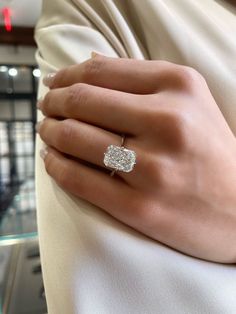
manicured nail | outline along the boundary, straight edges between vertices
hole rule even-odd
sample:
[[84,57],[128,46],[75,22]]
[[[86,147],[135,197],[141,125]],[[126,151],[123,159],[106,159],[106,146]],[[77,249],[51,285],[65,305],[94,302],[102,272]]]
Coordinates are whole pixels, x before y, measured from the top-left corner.
[[48,153],[48,152],[47,148],[43,148],[41,149],[40,150],[40,156],[42,159],[46,159],[45,158]]
[[99,52],[92,51],[91,54],[91,58],[93,58],[97,55],[103,55]]
[[37,122],[35,126],[35,128],[36,132],[39,132],[41,127],[44,120]]
[[39,110],[41,110],[43,99],[43,97],[40,97],[38,100],[36,105]]
[[52,73],[50,73],[46,75],[43,79],[43,84],[48,87],[51,87],[53,83],[56,73],[54,72]]

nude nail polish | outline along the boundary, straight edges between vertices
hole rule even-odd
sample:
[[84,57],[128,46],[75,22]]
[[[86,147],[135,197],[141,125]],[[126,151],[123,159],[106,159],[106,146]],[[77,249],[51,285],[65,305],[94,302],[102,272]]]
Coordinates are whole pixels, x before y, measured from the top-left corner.
[[38,100],[36,105],[39,110],[41,110],[41,106],[43,101],[43,97],[40,97]]
[[43,120],[38,122],[37,122],[35,126],[35,129],[37,133],[40,131],[40,128],[43,122]]
[[45,159],[46,155],[47,157],[48,152],[47,148],[44,148],[40,149],[40,150],[39,154],[40,152],[40,157],[43,159]]
[[56,73],[54,72],[52,73],[50,73],[46,75],[43,79],[43,84],[48,87],[51,87],[53,83]]
[[93,58],[97,55],[104,55],[102,53],[94,51],[92,51],[91,54],[91,58]]

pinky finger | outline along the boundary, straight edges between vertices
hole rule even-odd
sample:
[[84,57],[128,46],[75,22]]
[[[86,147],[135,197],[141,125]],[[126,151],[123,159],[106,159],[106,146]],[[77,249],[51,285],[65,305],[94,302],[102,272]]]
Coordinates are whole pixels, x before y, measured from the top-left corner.
[[[125,181],[123,181],[118,177],[112,177],[107,173],[99,169],[93,168],[78,161],[71,159],[58,151],[51,147],[47,147],[46,150],[41,150],[40,154],[44,161],[46,171],[56,182],[61,188],[77,196],[82,198],[103,209],[113,216],[121,220],[125,221],[125,212],[123,212],[127,206],[127,201],[131,195],[131,189]],[[116,202],[118,198],[119,202]],[[119,208],[117,207],[119,203]]]

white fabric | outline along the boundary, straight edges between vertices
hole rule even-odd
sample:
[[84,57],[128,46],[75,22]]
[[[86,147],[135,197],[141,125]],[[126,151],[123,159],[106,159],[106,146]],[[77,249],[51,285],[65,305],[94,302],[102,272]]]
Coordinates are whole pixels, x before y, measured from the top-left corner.
[[[145,314],[236,314],[236,265],[219,264],[205,261],[182,254],[137,232],[113,218],[94,205],[64,192],[47,174],[38,153],[43,144],[37,135],[36,148],[36,187],[39,236],[44,280],[49,314],[122,314],[126,313]],[[43,75],[71,64],[81,62],[89,58],[92,50],[99,51],[109,56],[137,58],[142,59],[164,59],[176,63],[192,66],[204,75],[213,94],[232,131],[236,134],[236,39],[236,9],[226,1],[200,0],[98,0],[44,0],[43,11],[37,26],[35,35],[38,45],[37,59]],[[39,97],[46,93],[47,89],[40,82]],[[42,120],[42,114],[38,111],[38,120]]]

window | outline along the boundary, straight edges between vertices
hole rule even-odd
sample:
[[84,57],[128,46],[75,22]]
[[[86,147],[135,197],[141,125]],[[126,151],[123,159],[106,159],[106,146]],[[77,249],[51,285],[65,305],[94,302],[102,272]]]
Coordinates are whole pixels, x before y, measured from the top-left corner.
[[[35,66],[4,65],[0,65],[0,235],[30,232],[36,231],[35,206],[34,167],[35,141],[36,105],[36,93],[40,72]],[[31,218],[30,223],[26,218],[26,214]],[[19,225],[19,218],[21,222]],[[16,217],[18,222],[16,223]]]

